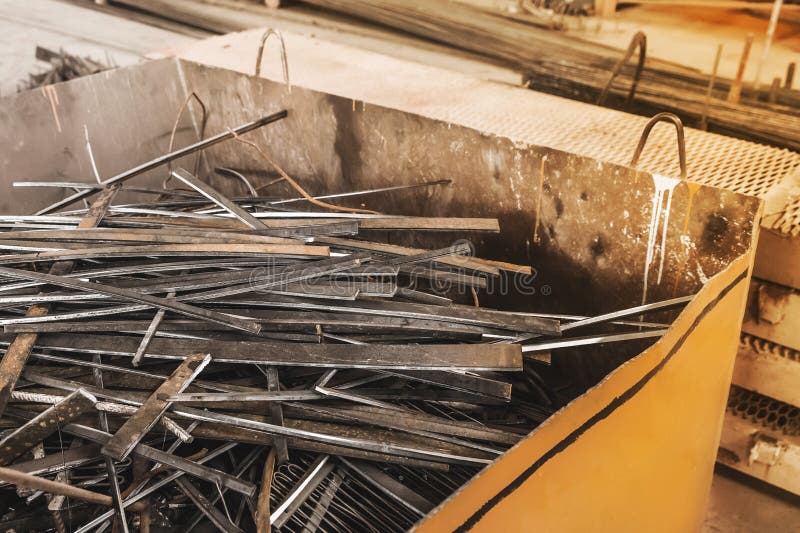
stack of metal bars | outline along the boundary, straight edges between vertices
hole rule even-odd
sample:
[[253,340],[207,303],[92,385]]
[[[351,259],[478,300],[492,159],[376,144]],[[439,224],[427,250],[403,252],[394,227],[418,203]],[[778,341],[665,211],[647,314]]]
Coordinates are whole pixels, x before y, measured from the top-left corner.
[[[492,276],[530,274],[529,267],[472,257],[464,242],[431,251],[365,240],[363,230],[499,232],[497,220],[387,216],[325,203],[336,196],[391,194],[396,188],[315,197],[259,196],[245,177],[229,169],[217,169],[247,182],[251,196],[230,199],[183,168],[169,174],[182,189],[134,191],[155,196],[154,203],[114,204],[127,179],[187,153],[182,149],[97,185],[50,183],[79,191],[46,212],[92,198],[86,208],[24,217],[1,217],[0,294],[3,357],[0,367],[0,479],[18,491],[0,490],[2,529],[104,530],[108,528],[149,530],[150,524],[187,529],[204,520],[225,531],[278,529],[287,531],[406,530],[565,403],[546,379],[551,350],[660,337],[669,325],[643,321],[642,314],[680,307],[692,298],[678,298],[595,317],[502,311],[479,306],[479,295]],[[236,128],[259,127],[281,118],[270,117]],[[205,145],[232,136],[226,133],[204,140]],[[446,180],[416,186],[447,187]]]

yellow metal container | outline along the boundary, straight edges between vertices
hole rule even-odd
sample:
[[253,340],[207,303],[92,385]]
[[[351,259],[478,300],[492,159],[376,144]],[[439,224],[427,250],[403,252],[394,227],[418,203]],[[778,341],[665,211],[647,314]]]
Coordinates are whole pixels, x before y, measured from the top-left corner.
[[[697,293],[663,338],[653,345],[626,343],[553,355],[553,363],[574,379],[573,386],[584,392],[482,472],[416,526],[421,531],[480,530],[584,531],[588,530],[687,531],[699,529],[704,513],[749,283],[760,201],[714,187],[689,185],[547,146],[525,144],[460,125],[301,88],[178,60],[159,60],[0,100],[0,146],[9,147],[0,164],[0,212],[29,213],[58,199],[59,192],[23,193],[9,189],[11,179],[48,180],[57,172],[72,179],[90,179],[83,128],[90,136],[98,170],[108,176],[166,152],[174,120],[187,95],[194,91],[209,111],[205,121],[194,101],[178,124],[176,147],[195,141],[204,122],[207,136],[281,108],[289,109],[288,119],[248,134],[309,191],[316,193],[383,187],[446,178],[453,181],[447,189],[413,189],[400,196],[371,196],[368,207],[387,213],[436,216],[491,216],[500,219],[501,234],[472,236],[479,256],[533,266],[535,278],[504,277],[500,287],[479,297],[485,305],[503,304],[513,309],[594,314],[640,304],[648,271],[647,301]],[[218,165],[262,172],[263,162],[242,143],[227,142],[207,150],[199,162],[201,176]],[[434,247],[452,241],[452,234],[415,239],[413,245]],[[137,183],[160,185],[166,172],[161,168],[137,178]],[[225,193],[235,193],[240,184],[209,177]],[[508,291],[524,280],[531,291]],[[176,163],[193,169],[194,157]],[[403,243],[404,235],[391,235],[392,243]],[[669,192],[655,185],[669,183]]]
[[645,531],[654,532],[699,531],[703,521],[722,424],[722,409],[726,403],[748,284],[750,257],[741,257],[710,281],[673,324],[667,336],[610,374],[606,379],[557,413],[438,508],[417,529],[423,532],[454,531]]

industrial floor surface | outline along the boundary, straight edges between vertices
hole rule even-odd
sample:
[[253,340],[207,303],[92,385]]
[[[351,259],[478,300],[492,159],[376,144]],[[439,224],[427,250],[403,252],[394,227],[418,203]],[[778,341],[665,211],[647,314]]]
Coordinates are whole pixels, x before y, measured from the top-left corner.
[[[76,3],[53,0],[31,0],[25,3],[14,0],[0,0],[0,96],[13,93],[27,78],[29,73],[42,71],[46,66],[35,59],[33,50],[39,45],[110,61],[119,66],[136,63],[144,55],[181,47],[201,36],[201,31],[174,31],[80,7]],[[273,13],[266,12],[258,19],[259,25],[269,25],[319,38],[366,48],[373,51],[450,69],[481,78],[516,84],[521,80],[515,72],[460,54],[454,54],[443,46],[415,44],[412,39],[394,34],[382,35],[374,29],[359,29],[351,24],[331,23],[325,27],[298,10]],[[800,532],[800,498],[764,487],[736,473],[720,467],[715,475],[705,527],[706,532]]]

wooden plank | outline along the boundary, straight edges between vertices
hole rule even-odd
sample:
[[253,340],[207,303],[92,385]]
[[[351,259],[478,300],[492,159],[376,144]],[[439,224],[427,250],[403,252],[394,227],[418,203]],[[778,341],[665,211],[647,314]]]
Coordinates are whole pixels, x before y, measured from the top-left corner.
[[[350,220],[357,221],[360,229],[367,230],[463,231],[499,232],[499,221],[493,218],[425,217],[401,216],[380,216],[360,217],[352,214],[346,218],[323,216],[313,218],[259,218],[270,229],[328,224]],[[114,216],[108,223],[140,224],[144,223],[169,226],[204,227],[220,230],[239,231],[246,230],[247,226],[237,219],[199,218],[184,219],[158,216],[151,216],[144,219],[132,217]]]
[[498,233],[500,229],[498,220],[493,218],[472,218],[468,217],[462,218],[436,217],[380,217],[359,219],[359,229],[386,230],[418,230],[441,231],[477,231]]
[[[280,436],[273,437],[273,449],[275,450],[276,460],[279,465],[286,463],[289,459],[287,443],[285,438]],[[267,388],[271,393],[280,392],[280,385],[279,376],[277,368],[272,365],[267,368]],[[282,426],[284,425],[284,415],[280,402],[269,402],[269,410],[271,423]]]
[[147,257],[153,256],[166,257],[202,255],[206,257],[234,256],[239,257],[259,257],[271,255],[309,257],[329,256],[329,249],[324,246],[311,246],[299,244],[292,245],[280,244],[246,244],[234,243],[232,244],[177,244],[165,245],[97,247],[65,251],[44,252],[29,254],[6,255],[0,256],[0,264],[8,264],[53,261],[61,261],[85,259],[106,258]]
[[171,376],[160,385],[141,406],[105,444],[101,451],[105,455],[111,457],[117,461],[125,459],[158,421],[172,403],[161,398],[182,392],[206,366],[211,360],[211,356],[204,354],[194,354],[187,357]]
[[256,516],[256,527],[257,533],[270,533],[271,529],[270,524],[270,500],[272,480],[274,474],[276,453],[273,446],[269,452],[263,469],[261,483],[261,490],[258,497]]
[[229,243],[274,244],[297,244],[296,240],[255,233],[247,233],[236,231],[213,231],[202,229],[193,231],[186,228],[152,229],[142,229],[96,228],[91,230],[77,229],[53,230],[35,230],[9,231],[0,233],[0,241],[18,240],[23,241],[39,242],[55,241],[61,244],[65,242],[128,242],[162,244],[206,244]]
[[[316,239],[319,242],[332,246],[350,250],[361,250],[388,254],[402,256],[412,256],[427,252],[428,250],[388,244],[336,237],[321,236]],[[448,256],[437,259],[436,262],[450,266],[472,270],[495,276],[500,274],[498,268],[481,262],[474,261],[473,258],[458,256]]]

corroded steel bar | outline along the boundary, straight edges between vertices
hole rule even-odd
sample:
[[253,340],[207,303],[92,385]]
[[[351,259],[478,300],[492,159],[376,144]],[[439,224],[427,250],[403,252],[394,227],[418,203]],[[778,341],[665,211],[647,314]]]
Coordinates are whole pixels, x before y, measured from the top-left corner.
[[[286,110],[283,110],[241,125],[174,151],[158,157],[114,176],[103,181],[102,185],[107,187],[124,181],[172,161],[191,154],[258,128],[285,118],[288,114]],[[37,212],[37,215],[49,214],[90,196],[97,192],[92,189],[84,189],[52,205]]]
[[105,455],[109,456],[118,461],[125,459],[170,406],[170,402],[161,398],[174,394],[182,392],[207,365],[212,360],[208,354],[194,354],[185,358],[171,376],[158,387],[142,405],[104,445],[101,451]]
[[7,465],[13,460],[28,451],[34,446],[52,434],[58,431],[60,427],[74,420],[83,414],[93,409],[97,399],[86,391],[80,389],[66,396],[63,400],[47,409],[9,434],[0,441],[0,465]]
[[[0,416],[2,416],[11,394],[32,350],[38,339],[38,335],[34,333],[17,335],[6,351],[0,363]],[[113,187],[104,190],[102,194],[95,201],[78,224],[78,228],[82,229],[95,227],[100,223],[116,193],[117,189]],[[74,263],[70,261],[53,263],[49,272],[54,275],[64,275],[70,273],[74,267]],[[50,311],[50,307],[45,305],[35,305],[30,307],[26,313],[26,317],[41,317],[47,315]]]

